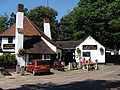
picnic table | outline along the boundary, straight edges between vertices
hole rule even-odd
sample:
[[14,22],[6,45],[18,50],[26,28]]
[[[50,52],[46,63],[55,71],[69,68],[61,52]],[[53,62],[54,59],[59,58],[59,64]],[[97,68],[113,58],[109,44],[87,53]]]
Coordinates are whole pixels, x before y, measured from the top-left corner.
[[98,64],[96,63],[85,63],[87,64],[82,64],[82,68],[83,70],[87,70],[88,71],[93,69],[98,70]]

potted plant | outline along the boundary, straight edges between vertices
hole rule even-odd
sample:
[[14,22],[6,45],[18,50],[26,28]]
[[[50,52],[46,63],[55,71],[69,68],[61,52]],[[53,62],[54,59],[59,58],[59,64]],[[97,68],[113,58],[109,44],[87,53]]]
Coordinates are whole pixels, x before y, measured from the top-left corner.
[[25,54],[25,50],[21,48],[18,50],[18,56],[23,56]]
[[104,53],[104,49],[102,47],[99,49],[102,55]]
[[78,47],[76,50],[79,57],[81,55],[81,51]]

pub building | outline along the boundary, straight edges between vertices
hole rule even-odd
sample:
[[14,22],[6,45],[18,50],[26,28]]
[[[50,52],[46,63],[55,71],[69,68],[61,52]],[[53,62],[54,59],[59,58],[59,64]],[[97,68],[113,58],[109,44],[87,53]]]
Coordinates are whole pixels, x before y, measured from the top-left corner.
[[82,43],[77,46],[76,47],[75,54],[75,58],[77,62],[82,59],[85,58],[87,61],[91,56],[91,58],[94,63],[96,59],[98,62],[98,63],[105,64],[105,47],[102,45],[91,36],[89,35]]
[[[16,23],[12,25],[9,29],[0,34],[1,42],[1,46],[2,52],[0,54],[2,55],[4,53],[12,53],[16,55],[17,63],[18,65],[23,66],[27,65],[30,60],[36,59],[40,59],[47,60],[52,64],[56,58],[57,56],[60,61],[61,59],[62,47],[58,45],[53,41],[52,42],[50,28],[49,19],[44,19],[44,33],[42,32],[40,28],[39,28],[29,19],[25,16],[24,15],[23,10],[24,6],[21,4],[19,4],[16,16]],[[22,56],[18,56],[18,53],[20,49],[24,49],[25,50],[25,54]]]
[[[23,7],[25,7],[21,4],[19,4],[16,16],[16,23],[12,25],[9,29],[4,32],[0,34],[1,46],[2,52],[0,53],[1,55],[4,53],[12,53],[16,55],[16,57],[18,65],[23,66],[27,65],[30,60],[37,59],[41,59],[48,60],[50,63],[51,64],[55,61],[56,57],[61,61],[65,62],[65,66],[69,64],[69,62],[76,61],[80,61],[84,56],[86,60],[87,59],[90,57],[91,57],[93,61],[98,60],[98,63],[105,63],[105,47],[103,46],[93,38],[90,36],[86,39],[83,41],[60,41],[54,42],[51,37],[49,19],[44,19],[44,33],[42,32],[40,28],[39,28],[29,19],[23,14]],[[25,54],[22,56],[18,56],[18,53],[20,49],[24,49],[25,50]]]

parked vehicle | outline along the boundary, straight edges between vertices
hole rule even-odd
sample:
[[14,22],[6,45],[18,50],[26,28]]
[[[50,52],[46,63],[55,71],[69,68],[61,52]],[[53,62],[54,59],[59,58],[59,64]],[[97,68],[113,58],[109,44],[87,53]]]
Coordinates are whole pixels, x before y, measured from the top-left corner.
[[50,71],[50,66],[47,61],[43,60],[38,60],[40,59],[36,60],[32,60],[26,67],[26,71],[29,71],[33,73],[34,76],[36,73],[46,72],[49,73]]
[[53,65],[53,69],[60,71],[64,71],[64,65],[63,65],[59,62],[55,61]]

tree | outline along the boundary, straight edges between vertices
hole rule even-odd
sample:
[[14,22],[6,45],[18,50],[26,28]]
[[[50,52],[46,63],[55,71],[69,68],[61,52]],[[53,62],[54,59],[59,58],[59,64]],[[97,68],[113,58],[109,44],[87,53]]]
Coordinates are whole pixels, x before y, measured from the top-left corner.
[[4,32],[8,27],[8,18],[7,14],[3,14],[5,15],[0,15],[0,33]]
[[16,15],[12,12],[10,15],[10,17],[8,21],[9,25],[10,28],[15,22],[16,20]]
[[66,15],[61,18],[59,25],[59,39],[57,40],[73,40],[73,27],[72,20],[71,13],[70,13]]
[[58,27],[57,29],[58,24],[59,23],[55,20],[57,15],[58,15],[57,11],[56,11],[53,9],[48,7],[40,6],[38,7],[37,7],[33,9],[28,12],[27,17],[35,24],[42,30],[43,30],[43,19],[45,18],[49,18],[50,20],[51,27],[52,37],[55,41],[58,36],[56,32],[58,32]]
[[[120,15],[119,17],[120,11],[120,0],[80,0],[77,7],[74,8],[72,12],[71,10],[71,15],[68,14],[69,18],[71,18],[71,24],[67,25],[63,23],[68,22],[67,19],[63,21],[63,20],[59,23],[62,23],[62,27],[63,27],[67,28],[72,27],[73,33],[73,38],[76,40],[82,39],[88,36],[89,35],[91,35],[96,39],[102,44],[107,47],[112,48],[116,45],[119,46],[120,42],[120,36],[119,38],[120,32]],[[68,32],[72,30],[67,29],[63,29],[67,31],[62,31],[64,32]],[[61,25],[60,26],[61,28]]]

